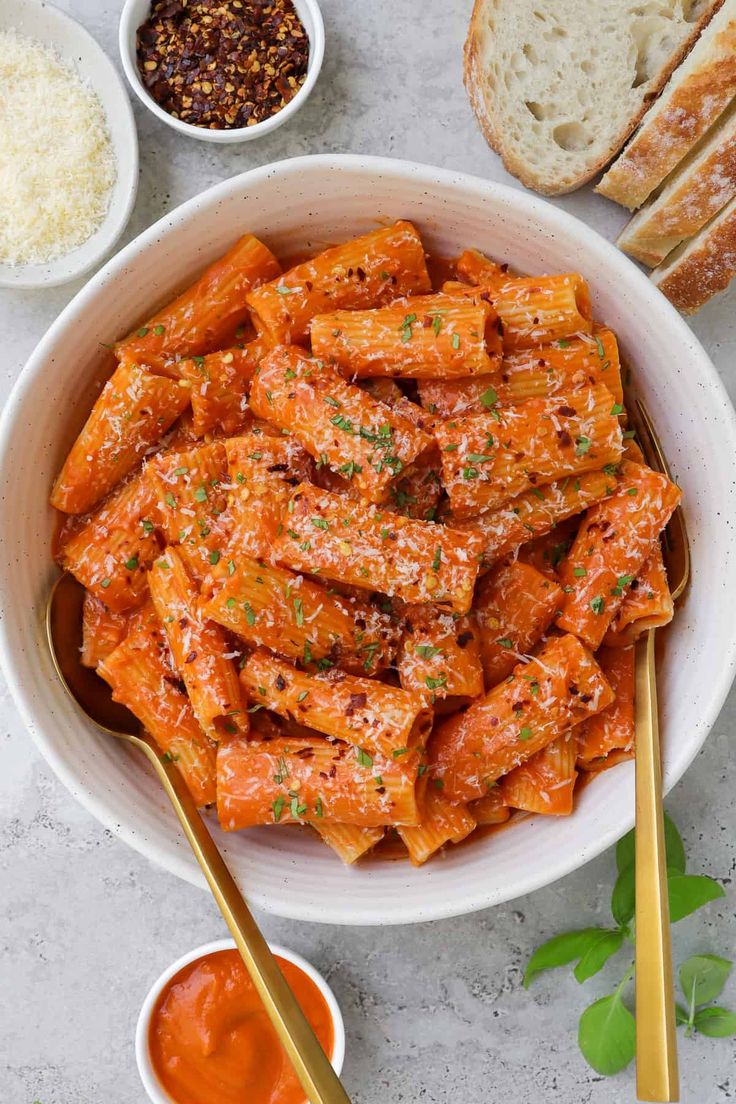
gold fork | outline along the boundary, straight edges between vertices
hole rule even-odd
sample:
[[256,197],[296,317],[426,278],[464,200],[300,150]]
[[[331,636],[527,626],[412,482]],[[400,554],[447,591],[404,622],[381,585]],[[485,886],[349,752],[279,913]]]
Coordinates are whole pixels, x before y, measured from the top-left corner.
[[[638,1100],[672,1102],[679,1100],[679,1085],[667,875],[662,798],[662,779],[656,684],[655,649],[655,629],[649,629],[636,644],[635,684],[636,762],[635,949],[636,971],[636,1060]],[[663,555],[672,596],[675,601],[684,593],[690,573],[689,548],[682,509],[678,506],[663,535]],[[629,408],[644,455],[650,466],[670,476],[669,466],[645,406],[638,398]]]

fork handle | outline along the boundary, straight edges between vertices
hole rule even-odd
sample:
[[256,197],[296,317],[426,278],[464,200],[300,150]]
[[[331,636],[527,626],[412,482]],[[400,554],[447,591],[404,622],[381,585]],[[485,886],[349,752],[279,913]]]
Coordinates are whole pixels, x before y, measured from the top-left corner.
[[636,1028],[637,1098],[643,1101],[675,1102],[679,1100],[679,1085],[667,876],[662,797],[662,782],[655,667],[654,630],[649,630],[636,646],[636,834],[636,909],[635,959],[636,963]]
[[150,736],[143,734],[130,740],[143,751],[154,768],[169,798],[206,880],[233,937],[251,978],[308,1099],[311,1104],[351,1104],[347,1094],[283,975],[271,951],[195,805],[183,778],[174,764],[162,759],[158,748]]

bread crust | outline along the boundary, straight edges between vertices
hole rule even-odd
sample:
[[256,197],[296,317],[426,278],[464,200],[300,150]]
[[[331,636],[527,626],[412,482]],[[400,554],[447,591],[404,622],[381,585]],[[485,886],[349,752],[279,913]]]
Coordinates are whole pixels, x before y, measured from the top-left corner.
[[481,35],[481,24],[486,11],[500,0],[475,0],[464,46],[463,80],[473,112],[488,144],[501,158],[505,168],[528,188],[544,195],[562,195],[576,190],[592,179],[606,166],[622,147],[660,92],[675,69],[685,57],[704,28],[726,0],[714,0],[694,24],[690,33],[657,74],[639,108],[611,140],[604,155],[596,159],[584,173],[566,179],[551,181],[539,176],[504,143],[503,120],[496,121],[484,94],[484,78],[478,45]]
[[679,244],[696,233],[736,195],[736,112],[722,128],[717,142],[704,159],[698,159],[679,170],[664,192],[635,215],[619,236],[617,243],[622,250],[650,267],[657,265]]
[[725,0],[731,16],[723,28],[715,34],[696,70],[673,87],[660,102],[656,114],[645,119],[641,127],[595,189],[599,193],[630,209],[639,207],[694,146],[727,107],[736,94],[736,0]]
[[695,313],[714,295],[726,288],[736,273],[736,199],[733,199],[718,218],[706,227],[688,244],[679,257],[669,262],[661,269],[655,269],[651,275],[653,281],[679,311],[685,314]]

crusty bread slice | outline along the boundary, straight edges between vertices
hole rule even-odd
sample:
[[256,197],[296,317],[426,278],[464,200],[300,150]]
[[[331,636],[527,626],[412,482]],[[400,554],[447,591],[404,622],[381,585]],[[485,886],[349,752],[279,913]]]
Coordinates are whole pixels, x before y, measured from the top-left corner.
[[639,207],[695,146],[736,95],[736,0],[725,0],[684,61],[673,74],[659,99],[647,114],[638,130],[596,188],[599,193],[631,209]]
[[724,0],[476,0],[465,45],[465,83],[472,106],[489,144],[500,154],[507,169],[529,187],[546,194],[559,194],[573,190],[592,178],[617,153],[671,73]]
[[685,160],[652,201],[635,214],[619,236],[617,244],[625,252],[650,267],[657,265],[679,244],[696,233],[736,195],[736,105],[722,117],[705,139]]
[[667,260],[650,274],[650,278],[682,313],[691,314],[698,310],[715,294],[725,289],[736,273],[736,198],[733,198],[722,211],[693,238],[676,248]]

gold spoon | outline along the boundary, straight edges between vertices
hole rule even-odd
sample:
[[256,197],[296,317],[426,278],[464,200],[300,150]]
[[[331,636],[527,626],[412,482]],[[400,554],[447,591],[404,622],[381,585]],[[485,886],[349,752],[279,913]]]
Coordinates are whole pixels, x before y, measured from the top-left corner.
[[174,763],[162,758],[157,746],[128,709],[112,700],[110,688],[93,671],[81,665],[83,587],[66,572],[55,583],[48,600],[46,622],[50,652],[62,684],[80,708],[102,731],[131,743],[146,755],[166,792],[273,1025],[311,1104],[350,1104],[349,1098],[295,998],[199,813],[185,783]]
[[[636,766],[635,945],[637,1098],[644,1101],[673,1102],[679,1100],[679,1085],[667,876],[662,797],[662,779],[656,684],[655,647],[655,629],[649,629],[637,643],[635,672]],[[682,510],[678,506],[665,531],[663,542],[663,556],[673,600],[677,600],[685,590],[689,576],[689,548]],[[646,408],[638,399],[630,408],[640,444],[650,466],[670,476],[670,470]]]

